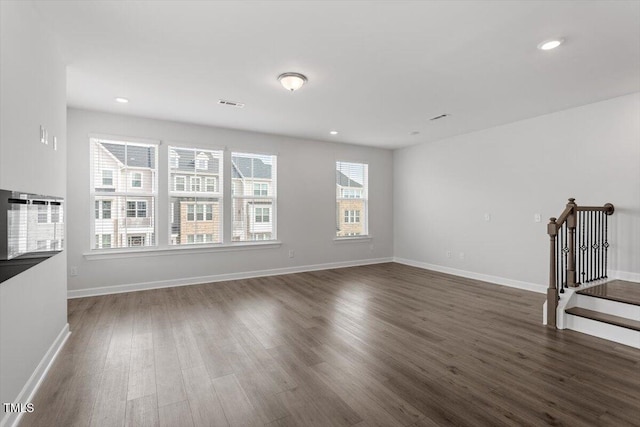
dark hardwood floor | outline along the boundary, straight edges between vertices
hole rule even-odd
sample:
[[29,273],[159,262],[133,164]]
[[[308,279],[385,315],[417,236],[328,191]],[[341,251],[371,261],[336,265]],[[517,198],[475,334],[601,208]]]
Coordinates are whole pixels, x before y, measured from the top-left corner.
[[543,295],[390,263],[384,264],[69,300],[69,321],[72,333],[34,399],[35,412],[24,416],[21,426],[295,426],[533,426],[546,425],[585,426],[640,426],[640,351],[572,331],[554,331],[541,325]]

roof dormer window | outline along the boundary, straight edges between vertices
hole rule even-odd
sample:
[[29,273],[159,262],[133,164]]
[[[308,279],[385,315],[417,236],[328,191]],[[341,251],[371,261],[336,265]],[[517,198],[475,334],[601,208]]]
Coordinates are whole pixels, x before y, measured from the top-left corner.
[[170,150],[169,156],[170,162],[170,168],[175,169],[179,168],[179,160],[180,156],[178,154],[175,150]]
[[207,170],[208,168],[208,164],[209,158],[206,154],[201,152],[201,153],[197,155],[195,163],[196,170]]

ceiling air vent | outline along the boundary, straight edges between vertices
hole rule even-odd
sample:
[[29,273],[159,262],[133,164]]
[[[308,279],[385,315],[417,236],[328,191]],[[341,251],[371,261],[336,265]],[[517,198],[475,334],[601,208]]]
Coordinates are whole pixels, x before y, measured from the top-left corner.
[[243,103],[220,99],[219,101],[218,99],[218,104],[232,107],[239,108],[244,108],[245,104]]
[[445,118],[446,117],[450,116],[450,114],[442,114],[437,116],[436,116],[430,119],[430,121],[433,121]]

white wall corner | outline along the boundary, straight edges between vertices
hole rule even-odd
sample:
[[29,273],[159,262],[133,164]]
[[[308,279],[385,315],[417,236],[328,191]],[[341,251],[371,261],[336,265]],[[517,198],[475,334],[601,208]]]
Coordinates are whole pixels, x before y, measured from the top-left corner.
[[[69,325],[67,322],[64,326],[24,386],[13,402],[6,403],[22,403],[24,404],[32,402],[35,395],[60,351],[71,333],[69,329]],[[24,413],[6,413],[0,422],[0,427],[17,427],[23,414]]]
[[538,293],[546,294],[546,286],[544,285],[521,281],[502,277],[489,275],[437,265],[403,258],[394,257],[394,262],[402,264],[453,275],[477,280],[491,283],[530,291]]

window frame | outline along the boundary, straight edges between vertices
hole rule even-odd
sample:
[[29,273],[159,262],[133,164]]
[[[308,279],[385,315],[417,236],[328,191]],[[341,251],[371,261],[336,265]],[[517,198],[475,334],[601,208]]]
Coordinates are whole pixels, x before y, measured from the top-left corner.
[[[370,237],[369,228],[369,214],[368,210],[369,202],[369,164],[366,162],[356,161],[336,160],[335,165],[336,205],[336,230],[334,239],[338,240],[361,239]],[[340,185],[339,177],[340,172],[349,182],[357,183],[360,187]],[[342,224],[355,225],[360,224],[360,230],[347,229],[345,230],[341,229]],[[361,183],[351,175],[350,171],[361,175]],[[353,206],[354,203],[360,203],[359,207]]]
[[[232,163],[231,167],[234,168],[233,159],[236,157],[247,157],[253,159],[261,159],[267,158],[271,165],[271,176],[268,182],[264,182],[267,178],[257,177],[241,177],[232,179],[230,201],[233,210],[238,202],[242,203],[241,216],[239,221],[235,220],[237,213],[232,211],[233,213],[234,220],[232,224],[231,237],[232,243],[241,243],[254,242],[253,235],[260,233],[271,233],[271,238],[264,240],[266,242],[277,241],[278,237],[277,228],[277,173],[278,155],[252,152],[232,151],[230,155]],[[270,209],[269,218],[269,222],[256,222],[256,204],[267,204]],[[243,189],[243,194],[233,194],[234,184],[233,179],[237,179],[246,180]],[[254,184],[267,184],[267,195],[255,195]],[[243,240],[236,239],[236,222],[242,223],[242,229],[241,236],[245,235]],[[253,227],[257,225],[261,226],[270,224],[270,231],[264,230],[257,230]],[[251,187],[246,188],[247,184]],[[241,175],[238,169],[238,174]]]
[[[131,171],[130,180],[130,188],[134,189],[142,189],[143,187],[143,176],[141,172],[139,172]],[[134,185],[134,183],[138,183],[138,185]]]
[[[96,201],[101,201],[107,195],[112,202],[111,209],[111,220],[123,222],[124,226],[119,230],[127,244],[122,246],[114,246],[114,241],[112,237],[110,248],[103,248],[100,241],[100,248],[96,249],[96,236],[105,234],[102,230],[96,229],[96,221],[102,221],[102,206],[100,202],[99,218],[96,218],[93,211],[90,217],[90,243],[91,253],[104,251],[105,254],[127,251],[152,251],[158,248],[158,180],[160,169],[158,162],[161,141],[146,139],[94,134],[89,134],[90,155],[88,160],[90,164],[90,199],[94,208]],[[98,191],[102,187],[102,172],[96,177],[97,162],[104,162],[104,158],[119,161],[106,147],[100,147],[100,143],[116,144],[126,147],[133,146],[153,148],[153,166],[148,168],[129,165],[120,161],[120,172],[114,174],[114,191]],[[126,223],[127,218],[127,201],[132,199],[137,200],[143,199],[146,203],[146,218],[150,218],[149,224],[143,227],[149,230],[142,232],[134,231],[135,234],[144,234],[144,247],[132,247],[128,245],[128,238],[131,232],[127,231],[129,227]],[[140,187],[131,187],[131,181],[136,173],[140,174]],[[146,186],[143,171],[149,171],[150,177]],[[118,176],[122,178],[120,182],[122,189],[117,186]],[[102,150],[99,160],[97,156],[97,150]],[[124,213],[117,212],[124,207]],[[108,166],[101,170],[113,169]],[[115,241],[119,241],[117,235]]]
[[[98,201],[98,218],[93,211],[90,216],[91,229],[89,251],[83,254],[89,260],[120,258],[127,256],[142,257],[151,256],[157,252],[180,253],[181,248],[172,244],[178,234],[176,226],[180,208],[173,202],[180,199],[180,205],[189,197],[194,197],[201,201],[212,198],[212,203],[204,203],[201,214],[193,212],[205,221],[215,221],[216,231],[201,230],[193,234],[202,234],[200,248],[186,249],[201,252],[236,250],[246,250],[252,247],[275,248],[281,245],[277,238],[277,154],[241,150],[231,151],[225,147],[199,146],[208,153],[207,171],[200,175],[200,191],[198,192],[198,179],[193,180],[195,193],[190,192],[189,175],[175,175],[184,169],[176,170],[176,158],[180,157],[178,167],[190,168],[188,164],[183,162],[183,154],[180,150],[174,155],[169,150],[169,146],[156,140],[97,134],[89,134],[90,154],[90,202],[93,206]],[[235,155],[268,156],[273,160],[264,162],[272,164],[272,182],[260,184],[259,196],[249,193],[240,195],[232,193],[234,173],[231,160]],[[262,222],[270,225],[265,235],[258,229],[250,232],[245,239],[238,241],[233,239],[234,201],[240,198],[268,203],[267,209],[262,209]],[[126,149],[110,146],[102,143],[151,146],[149,153],[153,156],[149,162],[131,161],[135,155],[126,155]],[[144,218],[150,219],[142,225],[137,222],[120,226],[121,232],[115,234],[105,225],[96,223],[101,220],[124,221],[128,218]],[[173,215],[158,216],[159,205],[167,205],[173,203]],[[113,174],[105,171],[106,184],[112,183],[114,188],[103,190],[102,170],[112,170]],[[165,173],[168,180],[158,185],[158,178]],[[111,210],[103,199],[105,195],[110,198]],[[167,231],[159,233],[158,224],[160,220],[160,228],[166,225]],[[120,163],[107,159],[108,156],[119,159]],[[176,184],[179,191],[183,195],[175,195]],[[107,248],[107,239],[111,239],[111,248]],[[177,149],[190,149],[185,144]],[[136,199],[135,210],[133,204],[126,204]],[[198,171],[206,166],[200,162]],[[116,150],[124,150],[124,157]],[[220,154],[208,154],[216,150]],[[261,241],[252,240],[254,235]],[[166,212],[172,213],[169,205]],[[166,159],[162,164],[157,160]],[[137,181],[132,185],[131,178]],[[261,240],[268,236],[269,240]],[[136,243],[130,240],[136,238]]]

